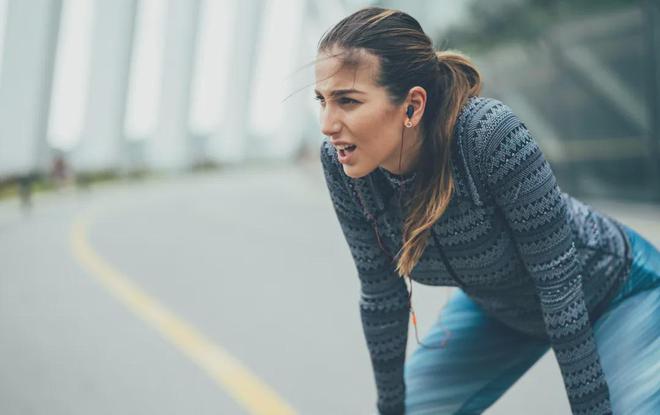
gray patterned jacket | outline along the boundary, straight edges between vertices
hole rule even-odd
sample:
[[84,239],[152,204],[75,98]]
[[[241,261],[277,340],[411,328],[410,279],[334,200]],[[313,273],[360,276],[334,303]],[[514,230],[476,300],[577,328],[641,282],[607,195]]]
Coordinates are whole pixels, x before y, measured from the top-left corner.
[[[413,280],[426,285],[459,286],[489,314],[506,325],[534,337],[547,340],[556,354],[573,414],[611,414],[608,389],[593,336],[592,326],[627,277],[632,263],[629,241],[619,222],[562,192],[550,167],[526,127],[507,105],[493,98],[471,97],[461,110],[456,125],[451,158],[455,192],[445,213],[434,225],[425,251],[410,276]],[[331,201],[356,266],[361,288],[359,307],[367,345],[371,358],[378,395],[377,409],[383,414],[403,413],[405,392],[403,373],[409,321],[408,294],[405,281],[396,274],[395,265],[377,243],[374,224],[387,251],[394,254],[401,248],[402,218],[398,195],[399,187],[404,186],[404,201],[408,198],[416,174],[395,175],[380,167],[362,178],[354,179],[345,174],[332,145],[323,141],[320,157]]]

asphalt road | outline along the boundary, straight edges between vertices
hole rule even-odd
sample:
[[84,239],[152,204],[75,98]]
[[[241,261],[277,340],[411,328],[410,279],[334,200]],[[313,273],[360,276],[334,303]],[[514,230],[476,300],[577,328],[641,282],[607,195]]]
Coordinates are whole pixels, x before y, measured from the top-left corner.
[[[14,199],[0,204],[0,415],[63,414],[374,414],[375,390],[358,312],[358,283],[352,260],[331,207],[318,163],[306,166],[264,166],[127,183],[99,185],[86,192],[66,191],[36,196],[31,214],[23,215]],[[568,405],[555,358],[550,351],[488,411],[487,415],[532,413],[539,414],[568,413]],[[590,201],[660,245],[660,216],[658,208],[602,201]],[[415,303],[422,334],[431,323],[450,291],[415,285]],[[411,327],[408,353],[416,347]]]

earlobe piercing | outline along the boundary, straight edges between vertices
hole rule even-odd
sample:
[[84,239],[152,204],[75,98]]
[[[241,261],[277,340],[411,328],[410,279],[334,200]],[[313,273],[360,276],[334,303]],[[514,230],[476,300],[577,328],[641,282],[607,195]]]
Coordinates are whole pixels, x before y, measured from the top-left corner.
[[412,123],[409,119],[405,124],[405,125],[407,128],[411,128],[413,124]]

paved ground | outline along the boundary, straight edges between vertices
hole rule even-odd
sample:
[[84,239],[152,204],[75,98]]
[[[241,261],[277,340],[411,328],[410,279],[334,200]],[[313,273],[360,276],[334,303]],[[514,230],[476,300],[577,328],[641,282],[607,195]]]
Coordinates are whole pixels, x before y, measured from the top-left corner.
[[[375,391],[357,309],[358,285],[352,261],[331,208],[318,163],[305,167],[260,167],[134,183],[97,186],[88,193],[67,192],[38,195],[31,215],[22,215],[15,200],[0,202],[0,414],[233,414],[262,413],[255,400],[273,398],[283,414],[373,414]],[[486,414],[535,414],[569,413],[566,397],[554,357],[549,352]],[[624,221],[660,246],[660,208],[601,201],[593,201],[594,205]],[[423,334],[444,302],[448,291],[415,285],[415,301]],[[416,347],[411,334],[408,352]],[[240,362],[240,369],[226,362]]]

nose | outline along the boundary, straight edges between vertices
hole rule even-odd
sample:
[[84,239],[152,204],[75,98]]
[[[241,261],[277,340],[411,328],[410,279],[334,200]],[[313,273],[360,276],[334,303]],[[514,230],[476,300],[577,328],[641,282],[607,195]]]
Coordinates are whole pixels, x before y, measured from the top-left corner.
[[339,120],[335,117],[333,113],[327,109],[321,110],[320,121],[322,134],[326,136],[331,137],[338,134],[340,130],[341,126]]

